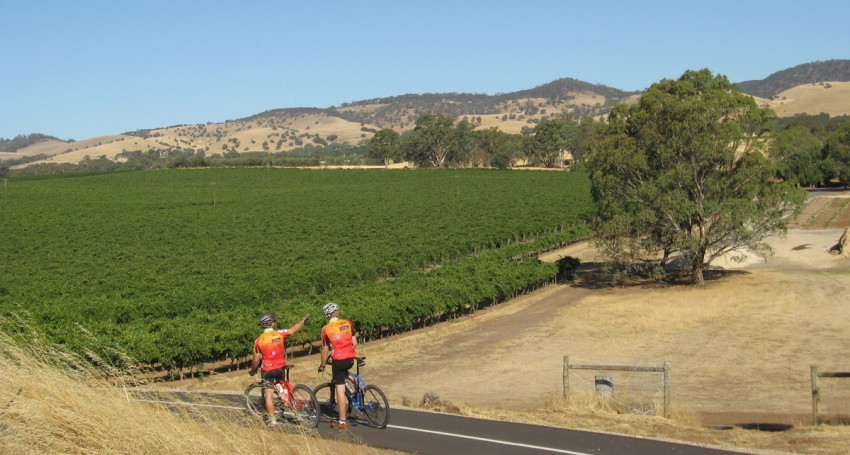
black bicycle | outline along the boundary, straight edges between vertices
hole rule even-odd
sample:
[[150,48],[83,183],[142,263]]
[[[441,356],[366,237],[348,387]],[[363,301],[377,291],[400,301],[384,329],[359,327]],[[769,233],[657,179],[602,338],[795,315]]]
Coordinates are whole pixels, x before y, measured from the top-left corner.
[[[284,367],[284,379],[275,381],[274,405],[275,416],[278,420],[296,423],[316,428],[321,417],[319,404],[313,392],[308,386],[301,384],[294,385],[289,382],[289,371],[292,366],[288,365]],[[244,392],[247,407],[250,412],[260,417],[267,418],[268,414],[265,407],[263,380],[261,379],[256,383],[249,385]]]
[[[363,416],[373,426],[379,428],[385,428],[389,422],[390,408],[384,392],[377,386],[366,383],[360,375],[360,367],[365,365],[365,357],[355,357],[356,363],[356,373],[349,372],[346,383],[347,413],[355,417]],[[317,386],[312,390],[318,401],[321,414],[328,417],[334,416],[339,418],[335,386],[331,381]],[[332,362],[330,355],[327,364]]]

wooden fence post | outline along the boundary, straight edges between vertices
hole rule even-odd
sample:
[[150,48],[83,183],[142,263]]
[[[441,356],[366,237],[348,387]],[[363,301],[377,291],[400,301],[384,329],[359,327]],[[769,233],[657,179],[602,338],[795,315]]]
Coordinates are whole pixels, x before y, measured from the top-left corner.
[[568,398],[569,390],[569,357],[564,355],[563,360],[563,391],[564,399]]
[[820,398],[819,381],[818,377],[819,373],[817,365],[811,365],[811,376],[812,398],[813,425],[819,425],[819,408]]
[[663,363],[663,372],[664,402],[664,417],[669,419],[671,412],[671,383],[670,376],[671,364],[668,360]]

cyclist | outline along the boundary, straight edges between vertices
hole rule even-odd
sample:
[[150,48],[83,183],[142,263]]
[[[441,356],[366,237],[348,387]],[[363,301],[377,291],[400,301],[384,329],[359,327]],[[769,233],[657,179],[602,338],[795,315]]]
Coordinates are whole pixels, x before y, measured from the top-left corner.
[[333,351],[332,371],[333,375],[332,381],[334,385],[339,414],[339,421],[331,424],[331,428],[348,429],[346,412],[347,406],[345,391],[345,382],[348,375],[348,371],[352,368],[356,354],[357,339],[355,335],[351,321],[339,318],[339,308],[337,304],[330,302],[323,306],[322,311],[329,321],[322,329],[321,336],[322,343],[321,348],[321,361],[318,371],[323,372],[326,364],[329,350]]
[[269,312],[262,315],[260,323],[264,329],[263,333],[255,340],[252,366],[249,375],[255,375],[262,359],[262,367],[263,391],[266,409],[270,416],[269,426],[273,428],[277,426],[274,410],[273,396],[275,382],[284,378],[284,368],[286,364],[284,339],[299,331],[309,319],[309,315],[305,315],[302,319],[288,329],[280,330],[275,330],[276,317],[274,313]]

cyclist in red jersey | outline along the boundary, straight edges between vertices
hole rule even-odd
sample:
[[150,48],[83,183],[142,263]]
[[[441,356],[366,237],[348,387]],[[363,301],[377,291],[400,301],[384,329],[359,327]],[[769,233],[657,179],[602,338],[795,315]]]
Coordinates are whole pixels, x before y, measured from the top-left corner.
[[335,386],[335,391],[339,414],[339,421],[330,425],[334,428],[344,429],[348,427],[346,414],[347,404],[345,393],[345,381],[348,375],[348,371],[352,368],[356,352],[357,341],[351,321],[339,318],[339,308],[337,304],[330,302],[323,307],[323,313],[330,320],[322,329],[321,363],[318,369],[319,373],[324,370],[329,350],[333,350],[333,358],[332,367],[333,377],[332,381]]
[[305,315],[301,320],[288,329],[280,330],[275,330],[276,317],[274,313],[265,313],[260,319],[260,324],[264,327],[264,331],[255,341],[252,365],[249,375],[255,375],[262,359],[262,368],[263,390],[266,409],[270,416],[269,426],[274,428],[277,424],[274,412],[273,395],[275,381],[284,378],[284,368],[286,364],[284,339],[299,331],[309,319],[309,315]]

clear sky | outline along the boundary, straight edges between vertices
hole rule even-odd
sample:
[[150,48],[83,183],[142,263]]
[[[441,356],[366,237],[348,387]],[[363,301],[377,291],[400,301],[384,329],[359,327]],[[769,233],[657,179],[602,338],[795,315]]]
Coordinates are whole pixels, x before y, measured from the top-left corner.
[[662,79],[679,77],[685,70],[707,68],[736,82],[764,78],[775,72],[812,61],[850,58],[850,0],[769,1],[745,0],[660,1],[642,0],[603,1],[532,0],[260,1],[172,1],[0,0],[0,139],[36,132],[76,140],[140,129],[231,120],[278,108],[338,106],[347,102],[394,95],[450,92],[496,94],[528,89],[565,77],[626,90],[641,90]]

